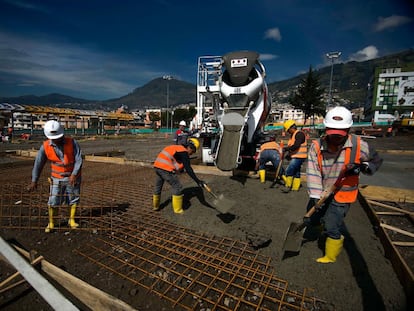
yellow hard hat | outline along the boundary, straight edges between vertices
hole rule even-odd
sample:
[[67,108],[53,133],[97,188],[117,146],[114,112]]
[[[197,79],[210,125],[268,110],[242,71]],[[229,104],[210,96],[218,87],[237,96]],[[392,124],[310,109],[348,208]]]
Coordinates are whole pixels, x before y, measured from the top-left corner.
[[288,120],[286,121],[285,121],[283,125],[285,130],[286,131],[287,131],[294,125],[296,125],[294,120]]
[[194,138],[189,138],[189,141],[188,139],[189,144],[195,145],[193,146],[196,148],[196,152],[199,149],[200,143],[198,139]]

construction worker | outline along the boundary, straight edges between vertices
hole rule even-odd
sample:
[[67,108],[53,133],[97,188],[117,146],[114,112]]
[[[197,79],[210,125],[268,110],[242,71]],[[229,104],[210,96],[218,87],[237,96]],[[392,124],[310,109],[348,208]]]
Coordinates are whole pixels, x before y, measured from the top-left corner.
[[283,125],[286,132],[290,134],[290,138],[288,141],[287,146],[283,148],[284,157],[289,161],[290,161],[288,166],[285,171],[285,176],[282,177],[285,181],[285,188],[281,190],[287,194],[290,190],[295,191],[299,191],[301,184],[301,168],[303,163],[307,157],[307,141],[305,133],[302,131],[298,130],[294,120],[286,120]]
[[205,182],[197,178],[191,166],[189,156],[196,152],[198,149],[200,144],[197,138],[190,138],[186,146],[180,145],[171,145],[164,148],[158,155],[154,163],[154,165],[156,176],[155,188],[153,196],[153,211],[159,210],[161,192],[165,181],[171,185],[172,189],[172,205],[174,213],[181,214],[184,212],[182,207],[183,203],[182,185],[179,180],[178,175],[181,171],[185,170],[192,179],[197,183],[199,187],[204,188]]
[[303,220],[309,226],[318,226],[322,224],[326,236],[325,255],[316,260],[320,263],[330,263],[335,262],[343,247],[344,239],[343,233],[345,228],[344,219],[350,207],[351,203],[355,202],[358,192],[359,172],[369,175],[374,174],[382,164],[382,160],[374,150],[369,148],[368,144],[356,135],[350,135],[349,131],[353,123],[351,111],[343,107],[336,107],[327,112],[324,121],[326,129],[326,135],[319,139],[313,141],[309,150],[307,166],[307,184],[309,197],[308,210],[325,194],[324,190],[329,188],[337,182],[336,190],[328,198],[322,206],[310,217]]
[[48,211],[49,221],[48,225],[45,229],[46,234],[50,232],[54,229],[54,217],[56,212],[56,208],[66,202],[70,207],[68,225],[73,229],[79,226],[75,221],[76,209],[80,199],[81,171],[83,161],[80,147],[76,140],[72,138],[64,136],[64,130],[60,123],[54,120],[50,120],[45,123],[44,129],[44,133],[48,140],[44,141],[37,154],[32,172],[32,180],[28,190],[32,191],[36,189],[38,180],[44,166],[48,159],[51,163],[50,193],[48,203]]
[[183,120],[179,122],[179,127],[175,133],[174,137],[176,145],[182,145],[186,146],[189,134],[187,130],[186,132],[186,122]]
[[[260,146],[260,150],[258,156],[257,154],[258,160],[258,169],[260,181],[261,183],[265,183],[266,175],[266,163],[270,161],[276,170],[279,164],[282,159],[282,149],[279,144],[275,142],[275,137],[270,135],[269,141],[264,143]],[[275,178],[275,179],[279,176],[276,176]]]

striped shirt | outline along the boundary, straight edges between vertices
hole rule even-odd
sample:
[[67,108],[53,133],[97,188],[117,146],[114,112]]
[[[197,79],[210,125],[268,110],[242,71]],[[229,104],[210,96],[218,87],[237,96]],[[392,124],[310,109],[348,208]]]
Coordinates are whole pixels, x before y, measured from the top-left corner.
[[[322,156],[322,169],[319,167],[317,151],[314,142],[312,142],[308,154],[308,158],[306,171],[307,179],[307,185],[309,197],[319,199],[321,196],[324,189],[326,189],[335,183],[343,167],[345,160],[345,149],[353,146],[349,136],[342,148],[336,152],[329,152],[327,149],[326,142],[322,141],[320,148]],[[372,174],[378,169],[382,162],[377,154],[374,150],[370,150],[368,143],[361,139],[360,163],[364,162],[368,162]]]

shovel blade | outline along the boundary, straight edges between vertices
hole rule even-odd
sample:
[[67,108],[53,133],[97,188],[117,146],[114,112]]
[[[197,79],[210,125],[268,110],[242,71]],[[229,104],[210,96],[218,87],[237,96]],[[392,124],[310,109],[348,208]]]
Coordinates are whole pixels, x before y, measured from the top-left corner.
[[222,195],[218,195],[220,196],[215,197],[212,203],[216,210],[220,212],[221,213],[228,213],[235,204],[235,202],[231,200],[227,199]]
[[304,227],[303,224],[294,222],[292,223],[291,223],[287,231],[285,239],[283,246],[283,252],[299,253],[302,245]]

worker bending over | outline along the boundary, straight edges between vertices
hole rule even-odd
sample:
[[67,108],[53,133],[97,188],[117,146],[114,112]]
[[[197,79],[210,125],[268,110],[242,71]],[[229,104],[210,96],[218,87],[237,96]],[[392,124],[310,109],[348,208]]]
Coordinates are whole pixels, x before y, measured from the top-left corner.
[[349,131],[353,123],[351,111],[343,107],[335,107],[326,114],[324,121],[326,129],[326,136],[312,142],[308,155],[307,172],[307,184],[309,196],[308,211],[324,195],[324,191],[339,181],[339,185],[336,190],[312,216],[304,219],[305,224],[317,226],[322,223],[326,237],[325,255],[316,261],[322,263],[328,263],[335,262],[337,257],[343,248],[344,238],[342,234],[345,230],[344,219],[352,203],[357,199],[360,172],[369,175],[374,174],[382,164],[382,160],[375,150],[369,148],[368,144],[356,135],[350,135]]
[[290,161],[285,173],[286,178],[282,178],[285,180],[285,188],[281,190],[287,194],[290,190],[297,191],[300,189],[301,181],[301,168],[303,163],[307,157],[307,141],[306,136],[303,131],[298,130],[294,120],[286,120],[283,125],[286,132],[290,133],[290,138],[288,142],[286,147],[283,148],[283,153],[286,160]]
[[189,138],[187,146],[179,145],[171,145],[164,148],[158,155],[154,163],[154,167],[156,174],[155,190],[153,196],[153,210],[158,210],[160,206],[160,198],[163,185],[165,181],[171,185],[172,189],[172,205],[174,213],[180,214],[183,213],[182,204],[183,206],[183,200],[182,187],[177,174],[185,170],[190,177],[197,183],[199,187],[204,188],[205,182],[197,178],[191,166],[189,156],[196,152],[199,147],[199,141],[195,138]]
[[[279,163],[282,159],[282,149],[279,144],[275,142],[275,137],[270,135],[269,141],[264,143],[260,146],[260,150],[258,156],[258,170],[261,183],[265,183],[266,176],[266,172],[265,167],[267,162],[271,162],[276,171]],[[279,177],[275,176],[275,180]]]
[[51,172],[50,193],[48,203],[49,222],[44,231],[48,233],[54,229],[54,216],[56,212],[56,208],[63,203],[67,203],[70,207],[68,226],[73,229],[79,227],[75,220],[76,207],[80,200],[81,170],[83,162],[82,157],[81,150],[76,140],[64,136],[64,130],[60,123],[54,120],[50,120],[45,123],[44,129],[44,133],[48,140],[44,141],[37,154],[32,172],[32,181],[28,188],[29,192],[37,189],[37,183],[43,168],[48,159],[51,163]]

